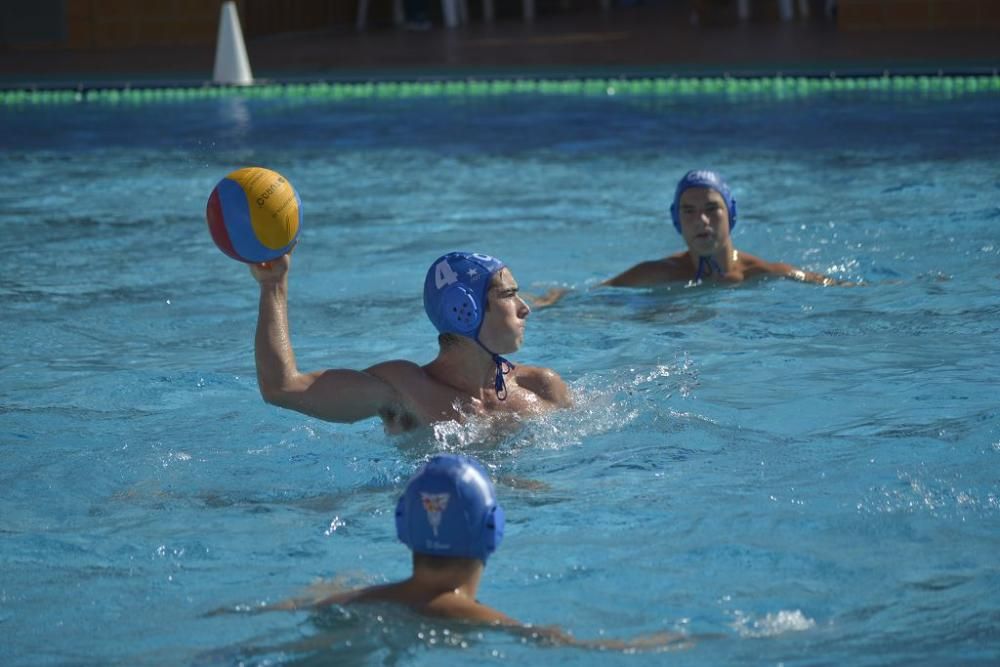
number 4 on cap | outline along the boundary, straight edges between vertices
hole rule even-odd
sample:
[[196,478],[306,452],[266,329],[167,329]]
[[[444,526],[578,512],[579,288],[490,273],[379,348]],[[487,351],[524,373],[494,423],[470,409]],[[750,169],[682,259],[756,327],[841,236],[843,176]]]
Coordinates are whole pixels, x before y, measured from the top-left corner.
[[437,289],[441,289],[443,287],[451,284],[457,282],[459,278],[457,274],[450,266],[446,260],[442,260],[435,266],[435,285]]

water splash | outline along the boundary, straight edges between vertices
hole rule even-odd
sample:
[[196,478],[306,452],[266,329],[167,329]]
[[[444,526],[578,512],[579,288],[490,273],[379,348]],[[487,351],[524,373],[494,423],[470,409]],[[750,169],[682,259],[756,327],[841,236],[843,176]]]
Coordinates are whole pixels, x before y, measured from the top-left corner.
[[857,503],[856,508],[860,514],[925,514],[932,517],[944,519],[963,519],[969,516],[984,516],[995,515],[1000,509],[1000,497],[991,490],[983,490],[972,488],[962,488],[956,484],[958,478],[951,480],[930,476],[924,477],[908,472],[898,472],[896,485],[875,487],[870,489],[867,497]]
[[736,609],[734,621],[731,625],[742,638],[750,638],[771,637],[793,632],[799,632],[811,629],[816,625],[815,621],[804,614],[799,610],[781,610],[775,613],[768,613],[762,618],[756,618]]
[[[659,364],[646,368],[633,368],[614,372],[610,377],[600,374],[584,376],[571,384],[574,405],[570,408],[533,416],[464,414],[463,419],[435,423],[430,428],[435,449],[450,452],[515,455],[525,448],[559,450],[578,445],[589,437],[623,429],[645,418],[653,423],[685,416],[684,412],[674,410],[662,411],[663,402],[676,394],[687,399],[699,383],[697,371],[690,359],[685,356],[673,364]],[[649,410],[650,404],[657,409]]]

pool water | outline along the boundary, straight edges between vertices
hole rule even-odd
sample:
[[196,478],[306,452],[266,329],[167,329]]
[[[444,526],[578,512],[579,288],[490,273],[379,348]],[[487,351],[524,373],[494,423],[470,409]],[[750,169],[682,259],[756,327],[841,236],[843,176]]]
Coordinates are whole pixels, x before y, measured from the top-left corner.
[[[994,665],[1000,660],[1000,346],[1000,99],[994,94],[935,96],[851,93],[780,99],[766,96],[673,98],[580,96],[328,101],[227,99],[179,103],[6,106],[0,215],[3,381],[0,428],[0,663],[7,665],[211,664],[576,665]],[[251,163],[279,170],[294,183],[303,201],[304,225],[291,276],[290,318],[300,368],[362,367],[391,358],[431,361],[437,341],[419,302],[424,271],[436,256],[454,248],[490,253],[506,260],[525,292],[571,287],[563,302],[530,315],[526,345],[512,360],[553,367],[572,385],[577,407],[507,427],[476,420],[389,438],[376,420],[333,425],[263,404],[257,391],[252,348],[258,290],[248,271],[212,246],[203,218],[207,195],[225,173]],[[392,508],[402,485],[418,463],[437,450],[472,452],[492,469],[508,519],[508,536],[487,570],[479,599],[527,623],[558,624],[584,639],[679,631],[699,637],[692,648],[665,656],[544,647],[507,633],[423,619],[382,608],[291,613],[207,615],[296,595],[320,579],[350,586],[390,581],[408,574],[408,553],[394,538]],[[776,279],[729,288],[678,285],[657,289],[613,290],[595,285],[636,262],[682,249],[667,214],[675,180],[696,166],[725,172],[741,208],[736,247],[866,286],[828,289]]]

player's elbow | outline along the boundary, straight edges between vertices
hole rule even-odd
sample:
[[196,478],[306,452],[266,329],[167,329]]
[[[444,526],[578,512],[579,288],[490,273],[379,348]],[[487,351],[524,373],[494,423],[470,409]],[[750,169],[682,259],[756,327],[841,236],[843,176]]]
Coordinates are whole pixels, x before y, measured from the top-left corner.
[[293,394],[285,388],[279,385],[263,382],[259,382],[259,388],[260,394],[265,403],[279,407],[286,408],[292,407],[293,398]]
[[271,405],[280,406],[281,402],[282,393],[275,388],[260,384],[259,387],[260,394],[265,403]]

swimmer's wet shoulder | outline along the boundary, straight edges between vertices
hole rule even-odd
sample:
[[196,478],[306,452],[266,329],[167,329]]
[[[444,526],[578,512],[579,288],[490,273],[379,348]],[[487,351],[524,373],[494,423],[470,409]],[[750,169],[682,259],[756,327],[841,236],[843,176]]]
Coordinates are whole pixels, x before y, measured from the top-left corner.
[[557,408],[567,408],[573,406],[572,396],[568,386],[558,374],[548,368],[533,366],[518,366],[516,369],[515,382],[535,398],[529,400],[540,400],[550,407]]
[[[435,372],[430,365],[422,367],[403,359],[380,363],[362,372],[383,384],[380,390],[368,391],[369,400],[377,404],[376,413],[388,434],[404,433],[440,421],[461,420],[471,415],[510,414],[539,414],[555,408],[571,407],[572,401],[569,389],[565,382],[551,369],[533,366],[518,366],[506,377],[507,395],[503,401],[498,398],[491,385],[485,386],[476,394],[451,385],[435,376]],[[356,383],[358,390],[363,391],[364,384]],[[317,415],[330,414],[321,410],[316,410]],[[338,400],[331,391],[330,400]],[[365,398],[355,395],[352,399]]]
[[387,361],[368,368],[365,372],[382,380],[389,387],[388,400],[382,403],[377,411],[387,433],[394,434],[410,431],[433,422],[456,418],[454,392],[436,382],[422,367],[412,362],[403,360]]
[[682,252],[662,259],[643,261],[621,273],[603,282],[602,285],[616,287],[636,287],[651,286],[667,282],[689,280],[693,278],[694,272],[686,260],[687,252]]
[[516,625],[517,621],[499,611],[470,598],[459,589],[428,593],[418,580],[411,578],[401,582],[368,588],[334,595],[314,603],[311,607],[322,607],[336,605],[387,603],[396,604],[410,609],[422,615],[434,617],[501,625]]

